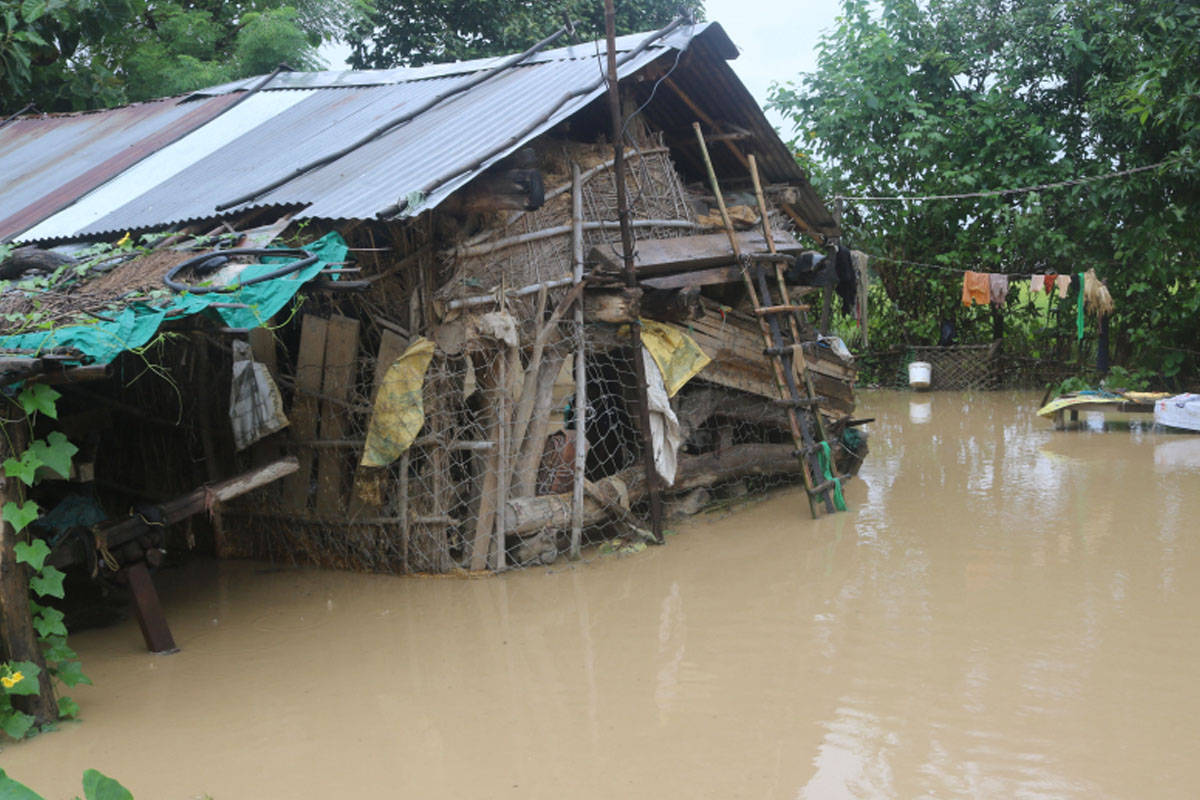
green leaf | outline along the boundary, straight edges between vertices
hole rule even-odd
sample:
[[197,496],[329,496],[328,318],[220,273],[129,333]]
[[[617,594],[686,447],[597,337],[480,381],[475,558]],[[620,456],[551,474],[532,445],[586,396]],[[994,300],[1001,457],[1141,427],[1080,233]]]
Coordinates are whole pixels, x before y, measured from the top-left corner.
[[41,638],[52,636],[64,636],[68,633],[63,621],[64,615],[60,610],[52,608],[44,608],[33,618],[33,625]]
[[32,23],[42,16],[46,9],[46,5],[45,0],[24,0],[21,6],[21,13],[23,18],[26,23]]
[[27,385],[18,395],[17,401],[28,415],[37,412],[41,412],[52,418],[57,420],[56,402],[62,395],[47,384],[36,383]]
[[62,696],[57,699],[59,718],[72,719],[77,718],[80,712],[80,706],[71,698],[66,696]]
[[10,688],[2,689],[6,694],[18,696],[28,696],[37,695],[41,692],[38,677],[41,671],[37,665],[28,661],[15,661],[8,664],[13,675],[22,674],[22,679]]
[[2,466],[4,472],[7,477],[19,479],[29,486],[33,486],[37,465],[33,463],[23,456],[22,460],[18,460],[11,458],[5,460]]
[[[19,542],[14,545],[14,551],[17,563],[25,563],[30,565],[33,570],[41,571],[46,558],[50,553],[50,549],[42,539],[35,539],[32,543]],[[13,506],[13,502],[5,503],[3,510],[4,519],[9,521],[9,506]]]
[[88,769],[83,774],[83,785],[85,800],[133,800],[132,794],[118,782],[93,769]]
[[76,652],[66,644],[66,638],[61,636],[52,636],[44,639],[43,644],[48,645],[43,652],[43,656],[46,663],[53,666],[63,662],[75,659],[78,657]]
[[45,441],[37,440],[31,443],[27,452],[32,453],[32,458],[59,475],[64,479],[69,478],[72,455],[78,452],[78,448],[70,442],[63,433],[56,431],[49,434]]
[[29,501],[18,507],[14,501],[8,501],[0,510],[0,515],[3,519],[11,524],[16,532],[20,532],[38,517],[39,508],[35,502]]
[[44,566],[40,573],[30,579],[30,588],[39,596],[43,597],[48,596],[62,599],[64,595],[63,582],[65,574],[53,566]]
[[75,660],[60,663],[54,670],[54,676],[64,684],[69,687],[73,687],[81,684],[92,685],[91,679],[82,672],[82,667],[80,662]]
[[[11,739],[18,740],[24,738],[33,726],[35,720],[32,716],[15,710],[0,712],[0,727]],[[34,793],[26,787],[9,778],[0,769],[0,800],[43,800],[40,795]]]

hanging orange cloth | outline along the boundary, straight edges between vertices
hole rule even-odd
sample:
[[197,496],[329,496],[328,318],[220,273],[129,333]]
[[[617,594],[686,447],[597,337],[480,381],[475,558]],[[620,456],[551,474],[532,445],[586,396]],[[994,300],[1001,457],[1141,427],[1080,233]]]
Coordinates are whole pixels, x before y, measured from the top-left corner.
[[1044,283],[1045,281],[1044,290],[1048,296],[1054,290],[1057,273],[1047,273],[1044,277]]
[[990,283],[988,274],[970,271],[966,271],[964,275],[962,299],[963,305],[969,307],[973,304],[987,305],[990,298]]

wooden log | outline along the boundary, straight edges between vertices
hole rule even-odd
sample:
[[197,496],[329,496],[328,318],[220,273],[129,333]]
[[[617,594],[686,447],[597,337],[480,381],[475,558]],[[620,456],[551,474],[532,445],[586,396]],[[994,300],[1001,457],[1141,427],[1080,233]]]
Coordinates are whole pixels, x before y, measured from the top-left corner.
[[[470,570],[484,570],[488,565],[488,552],[496,517],[496,497],[500,464],[499,447],[487,451],[486,461],[475,518],[476,523],[468,561]],[[497,364],[500,359],[494,358],[488,364],[476,364],[478,387],[484,401],[482,412],[483,421],[489,440],[498,441],[500,420],[499,408],[501,388]]]
[[[688,491],[720,482],[753,475],[791,474],[800,471],[801,465],[793,454],[794,445],[750,444],[699,455],[680,455],[678,462],[675,482],[670,489],[674,493]],[[569,493],[509,499],[506,505],[508,531],[514,534],[536,533],[544,528],[568,528],[571,523],[572,498]],[[621,483],[627,491],[628,501],[632,505],[646,496],[646,483],[642,466],[634,466],[618,474],[594,482],[595,490],[608,499],[606,503],[597,502],[590,494],[585,498],[583,525],[599,524],[610,516],[611,511],[607,506],[614,502],[620,504]]]
[[[527,388],[532,398],[532,415],[519,450],[515,458],[516,463],[510,492],[510,496],[526,496],[536,493],[537,474],[545,448],[546,435],[551,419],[555,383],[568,354],[559,347],[540,364],[535,385]],[[526,399],[523,393],[522,402]]]
[[[296,390],[290,415],[290,430],[293,441],[313,440],[317,436],[319,415],[318,401],[311,395],[320,392],[328,324],[324,318],[312,315],[305,315],[302,320],[300,342],[297,354],[295,386]],[[282,485],[283,507],[289,511],[302,512],[306,508],[314,458],[310,448],[302,444],[297,447],[298,470]]]
[[[26,567],[17,563],[14,547],[21,539],[8,521],[0,521],[0,661],[31,661],[40,668],[39,683],[40,695],[12,697],[14,707],[34,717],[38,725],[55,721],[58,715],[52,680],[47,671],[35,630],[30,607],[30,592]],[[0,462],[8,457],[19,457],[28,440],[28,423],[21,413],[17,418],[4,422],[4,436],[0,436]],[[23,486],[18,480],[4,477],[0,472],[0,505],[10,502],[21,504],[24,500]]]
[[622,287],[617,289],[594,289],[584,292],[583,304],[585,321],[597,323],[622,324],[633,322],[639,318],[642,292],[639,287]]
[[[196,424],[205,458],[205,481],[210,482],[218,480],[221,474],[213,428],[211,393],[204,390],[203,383],[212,373],[211,360],[209,356],[207,340],[193,333],[192,340],[195,353],[198,384],[202,388],[197,394],[197,415]],[[217,558],[226,558],[229,554],[229,545],[219,515],[214,515],[211,520],[215,554]]]
[[[344,403],[348,401],[354,381],[358,343],[359,324],[357,320],[335,314],[329,319],[325,346],[322,394]],[[342,455],[334,449],[327,449],[318,454],[318,475],[316,505],[318,513],[327,514],[346,508],[345,488],[347,477]],[[345,437],[348,425],[346,407],[334,403],[324,402],[321,416],[321,437],[325,439],[340,439]]]
[[683,323],[697,319],[705,315],[699,287],[686,287],[678,289],[656,290],[647,291],[642,295],[640,314],[651,319]]
[[[227,501],[296,473],[300,465],[298,457],[288,456],[211,485],[201,487],[162,503],[158,507],[162,513],[162,524],[170,525],[207,510],[216,504]],[[105,545],[111,551],[143,535],[146,523],[136,514],[102,529]],[[61,567],[85,561],[87,556],[79,539],[67,539],[51,553],[47,560],[50,565]]]

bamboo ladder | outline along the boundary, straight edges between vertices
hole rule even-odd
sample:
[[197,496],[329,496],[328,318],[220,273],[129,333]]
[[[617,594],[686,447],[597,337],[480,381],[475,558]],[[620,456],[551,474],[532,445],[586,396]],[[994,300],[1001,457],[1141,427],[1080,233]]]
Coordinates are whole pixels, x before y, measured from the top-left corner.
[[[782,270],[789,259],[776,253],[754,155],[748,159],[769,254],[757,256],[742,254],[716,176],[699,123],[692,123],[719,210],[760,328],[764,344],[764,355],[769,357],[780,395],[779,404],[785,407],[795,448],[794,453],[800,463],[813,519],[818,517],[819,500],[829,514],[835,511],[833,492],[838,478],[817,482],[823,475],[820,456],[826,437],[820,411],[821,398],[814,393],[813,384],[801,346],[800,316],[809,306],[789,303]],[[773,264],[778,302],[772,300],[771,287],[766,275],[766,264]],[[780,316],[789,319],[786,328],[779,323]],[[814,436],[814,429],[820,437],[819,442]]]

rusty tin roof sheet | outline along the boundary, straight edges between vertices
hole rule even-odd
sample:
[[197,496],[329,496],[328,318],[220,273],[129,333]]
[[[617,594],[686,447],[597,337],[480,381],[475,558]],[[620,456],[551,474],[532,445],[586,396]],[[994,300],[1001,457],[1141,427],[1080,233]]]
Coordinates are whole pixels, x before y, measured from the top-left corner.
[[[500,58],[393,70],[280,74],[255,95],[245,95],[261,78],[248,79],[177,98],[95,113],[21,119],[0,130],[0,210],[16,210],[0,221],[0,236],[25,241],[95,238],[126,231],[151,230],[224,215],[216,207],[255,190],[347,145],[371,130],[500,62]],[[411,216],[433,207],[490,166],[585,107],[605,91],[599,81],[603,50],[590,43],[545,52],[429,109],[412,120],[341,157],[225,213],[263,206],[296,208],[298,218],[372,219],[385,209],[401,206],[400,216]],[[827,211],[743,85],[724,62],[737,52],[718,24],[708,23],[676,30],[621,66],[621,78],[631,76],[671,50],[695,50],[678,79],[697,82],[694,95],[715,115],[751,130],[765,180],[802,184],[808,199],[801,213],[819,227],[834,228]],[[660,123],[695,119],[676,99],[657,102],[645,112]],[[714,149],[719,171],[741,175],[742,168]],[[641,35],[620,37],[617,50],[627,53],[646,38]]]

